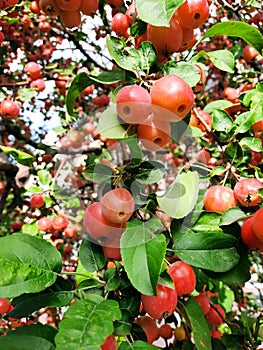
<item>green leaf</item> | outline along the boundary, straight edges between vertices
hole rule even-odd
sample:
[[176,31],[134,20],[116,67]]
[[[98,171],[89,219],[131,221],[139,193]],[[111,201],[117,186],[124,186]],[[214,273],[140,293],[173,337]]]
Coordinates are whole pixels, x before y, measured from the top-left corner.
[[240,258],[234,245],[237,245],[237,240],[232,236],[227,234],[214,232],[195,232],[189,231],[183,234],[179,233],[173,235],[174,241],[174,251],[184,262],[197,267],[217,272],[224,272],[229,270],[237,264]]
[[103,84],[111,84],[116,83],[120,81],[124,81],[125,79],[125,71],[119,67],[116,67],[116,68],[110,71],[101,72],[101,73],[97,75],[92,75],[94,74],[89,75],[90,79],[92,79],[94,83],[95,82]]
[[260,139],[253,137],[245,137],[241,139],[239,143],[241,147],[247,148],[256,152],[262,152],[262,144]]
[[205,57],[207,56],[214,66],[223,71],[229,72],[230,73],[234,73],[235,62],[233,54],[230,51],[226,50],[218,50],[210,52],[200,51],[197,56]]
[[191,212],[194,207],[198,197],[199,185],[199,178],[197,172],[189,172],[178,175],[174,182],[169,187],[166,193],[162,196],[157,196],[157,200],[160,207],[165,213],[169,215],[173,218],[182,218]]
[[106,270],[103,276],[106,283],[106,290],[109,291],[113,291],[117,289],[120,285],[121,282],[120,277],[116,268],[111,268]]
[[121,238],[121,253],[124,267],[133,286],[140,292],[147,295],[156,295],[156,286],[160,275],[166,248],[166,241],[165,236],[161,234],[157,235],[153,234],[162,228],[162,224],[157,218],[153,218],[148,221],[142,222],[137,219],[127,222],[127,227]]
[[93,84],[94,82],[89,76],[86,72],[82,72],[75,76],[68,90],[66,97],[66,105],[67,111],[69,115],[74,115],[73,110],[74,104],[76,99],[82,92],[85,88]]
[[169,26],[170,19],[175,11],[185,0],[136,0],[136,10],[137,8],[139,18],[144,21],[153,25],[158,26]]
[[223,216],[219,213],[211,213],[203,212],[200,216],[195,224],[192,228],[193,231],[198,232],[208,232],[213,233],[211,232],[221,233],[223,232],[221,228],[219,226],[221,222],[221,216]]
[[147,23],[142,21],[138,19],[137,18],[136,22],[131,25],[130,30],[130,35],[133,37],[138,37],[142,35],[146,32],[147,28]]
[[55,338],[56,350],[85,350],[89,349],[96,350],[100,350],[100,345],[104,343],[105,338],[114,332],[113,322],[121,317],[121,313],[117,302],[113,300],[102,300],[101,302],[97,302],[87,299],[79,300],[73,303],[66,312],[63,319],[60,323],[59,330]]
[[38,227],[36,223],[33,223],[29,224],[25,224],[23,225],[21,231],[22,229],[22,233],[28,234],[34,236],[38,234],[39,232]]
[[226,21],[228,22],[223,22],[215,24],[214,26],[209,29],[200,41],[204,40],[206,38],[215,36],[222,35],[241,38],[248,44],[254,47],[260,54],[263,47],[263,37],[258,29],[246,23],[238,21]]
[[10,147],[4,146],[1,145],[0,148],[7,156],[11,156],[19,163],[23,165],[26,165],[31,166],[33,161],[33,156],[25,152],[20,151]]
[[237,208],[231,208],[229,209],[223,213],[220,224],[222,226],[227,226],[233,223],[245,218],[246,216],[246,215],[241,209]]
[[228,132],[232,129],[233,125],[233,121],[232,120],[226,112],[222,110],[214,110],[212,113],[212,127],[217,131],[222,131],[227,133]]
[[241,147],[238,143],[229,143],[225,150],[225,155],[229,162],[234,163],[234,161],[237,165],[242,161],[243,157],[243,151]]
[[215,110],[228,108],[229,107],[233,105],[233,103],[227,100],[222,100],[218,99],[220,100],[213,101],[209,103],[205,106],[203,110],[210,114]]
[[122,342],[118,349],[119,350],[156,350],[156,346],[151,345],[143,341],[139,340],[136,341],[132,343],[124,342]]
[[125,80],[125,72],[119,68],[113,70],[108,72],[103,72],[97,75],[89,75],[85,72],[81,72],[75,76],[68,90],[66,97],[66,105],[67,111],[69,115],[74,115],[73,110],[74,104],[76,99],[82,92],[85,88],[91,85],[95,82],[105,84],[109,84],[114,83]]
[[182,78],[192,87],[196,86],[200,79],[200,71],[194,64],[187,62],[182,62],[168,61],[164,66],[163,68],[164,74],[168,75],[169,74],[174,74]]
[[145,161],[140,164],[138,171],[139,170],[138,175],[136,172],[136,181],[137,181],[146,185],[156,183],[162,179],[165,173],[165,168],[164,164],[156,161]]
[[137,138],[128,138],[121,141],[128,145],[130,152],[130,157],[132,160],[139,159],[137,160],[142,160],[143,156],[143,153],[141,148],[138,142]]
[[194,342],[197,350],[212,350],[210,331],[206,320],[200,306],[193,298],[189,298],[185,304],[179,303],[179,309],[183,308],[190,322],[193,334]]
[[84,172],[82,174],[85,178],[97,184],[101,184],[110,183],[112,179],[113,174],[113,170],[112,168],[101,163],[96,163],[98,164],[93,164],[87,167],[86,168]]
[[236,126],[235,133],[236,134],[240,133],[244,133],[248,131],[251,127],[254,122],[253,112],[252,114],[251,111],[247,111],[247,112],[242,113],[239,115],[237,117],[234,122],[235,126]]
[[0,345],[1,349],[10,350],[31,350],[35,349],[42,350],[54,350],[55,348],[54,342],[54,338],[57,332],[55,328],[48,325],[44,325],[40,323],[35,324],[27,325],[19,327],[14,330],[10,331],[4,336],[0,337]]
[[37,173],[37,175],[41,184],[44,185],[48,185],[50,182],[50,173],[48,171],[44,170],[39,170]]
[[34,312],[46,307],[60,307],[68,305],[74,296],[74,291],[72,291],[73,286],[70,282],[62,277],[58,277],[57,281],[51,286],[39,293],[33,293],[23,294],[13,299],[12,304],[15,308],[7,315],[10,317],[15,317],[19,318],[29,316]]
[[35,89],[33,88],[25,88],[21,89],[18,89],[18,96],[20,100],[25,101],[31,100],[34,97],[35,93]]
[[139,67],[143,70],[149,71],[150,69],[157,60],[157,55],[156,50],[152,44],[152,43],[145,41],[144,42],[143,41],[138,49],[138,51],[140,58]]
[[98,133],[99,133],[104,137],[112,139],[121,140],[127,137],[128,137],[127,132],[125,128],[125,124],[122,124],[120,120],[116,111],[116,107],[117,106],[113,105],[103,111],[99,119],[98,126]]
[[79,257],[82,264],[85,268],[86,269],[91,272],[100,270],[105,266],[106,262],[105,257],[103,253],[102,248],[100,245],[93,243],[87,239],[85,237],[82,241],[79,252]]
[[126,42],[123,38],[119,38],[108,35],[107,34],[106,41],[107,48],[111,56],[115,61],[118,65],[120,67],[124,69],[132,72],[137,70],[140,64],[140,55],[138,51],[132,47],[128,47],[126,46]]
[[61,256],[55,247],[43,239],[38,237],[25,234],[13,234],[13,235],[0,238],[0,297],[15,297],[25,293],[37,293],[52,285],[57,280],[57,275],[61,270],[62,267]]

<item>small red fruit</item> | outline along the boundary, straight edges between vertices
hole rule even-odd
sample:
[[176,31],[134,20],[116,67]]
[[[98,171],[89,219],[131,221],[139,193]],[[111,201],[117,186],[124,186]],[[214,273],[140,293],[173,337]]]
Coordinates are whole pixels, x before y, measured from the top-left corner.
[[246,179],[242,179],[238,182],[236,184],[233,191],[234,191],[235,198],[239,201],[239,203],[245,206],[249,207],[253,206],[257,206],[261,203],[262,199],[261,195],[258,192],[259,189],[263,188],[263,186],[262,182],[255,178],[244,178]]
[[118,115],[127,123],[132,124],[138,124],[144,122],[149,115],[151,111],[151,97],[147,90],[140,86],[136,85],[129,85],[122,88],[118,93],[116,97],[116,106]]
[[39,78],[40,78],[41,74],[41,67],[35,62],[30,61],[30,62],[27,63],[24,68],[24,72],[29,76],[31,80],[35,80]]
[[14,119],[18,117],[20,112],[20,109],[17,103],[14,101],[7,99],[6,99],[2,101],[0,107],[1,114],[3,118],[10,120]]
[[168,272],[172,279],[174,283],[177,293],[178,297],[183,295],[192,293],[195,288],[196,284],[196,278],[195,273],[192,267],[184,262],[182,261],[177,261],[170,265]]
[[260,241],[263,242],[263,208],[259,208],[253,216],[252,223],[252,227],[255,234]]
[[37,225],[39,230],[42,231],[46,232],[54,230],[53,229],[53,224],[52,220],[46,217],[43,217],[38,220]]
[[171,326],[167,323],[165,324],[163,324],[159,329],[159,336],[163,338],[164,339],[170,339],[173,335],[173,330]]
[[226,316],[224,309],[218,304],[213,304],[210,308],[209,312],[207,313],[206,318],[208,323],[214,326],[219,326],[223,323]]
[[204,206],[206,211],[215,212],[219,212],[224,213],[227,209],[238,206],[237,205],[237,201],[234,195],[234,193],[232,189],[221,185],[216,185],[209,187],[206,191],[204,197]]
[[101,210],[106,219],[113,222],[120,224],[124,223],[128,221],[134,211],[135,205],[134,200],[130,192],[123,188],[116,188],[104,194],[104,195],[101,199]]
[[0,313],[1,315],[5,314],[9,311],[11,306],[13,306],[8,302],[10,301],[6,298],[0,298]]
[[31,196],[30,200],[30,204],[31,208],[34,208],[35,209],[43,207],[45,203],[44,198],[42,194],[35,194]]
[[68,226],[68,220],[64,215],[60,215],[56,217],[53,221],[53,227],[55,230],[62,231]]
[[194,297],[194,298],[199,304],[205,316],[209,311],[210,309],[210,300],[206,294],[202,292],[200,292],[198,296]]
[[177,292],[175,288],[171,288],[157,283],[157,292],[156,296],[150,296],[142,294],[141,299],[144,311],[148,314],[155,319],[160,320],[165,317],[171,316],[175,310],[177,305]]
[[249,217],[246,221],[245,220],[241,228],[241,238],[244,243],[251,249],[258,249],[263,250],[263,241],[260,241],[258,237],[255,234],[253,229],[252,224],[253,217]]
[[191,88],[185,80],[178,76],[173,74],[170,74],[157,80],[153,85],[151,89],[150,93],[152,100],[152,109],[153,113],[158,120],[162,121],[167,120],[167,121],[176,122],[180,119],[185,118],[190,111],[193,105],[194,101],[194,94]]
[[106,338],[104,342],[100,347],[101,350],[117,350],[117,345],[115,337],[112,333],[111,335],[110,335]]
[[156,340],[158,339],[159,335],[159,330],[157,325],[154,319],[151,317],[147,315],[143,316],[142,316],[136,319],[134,322],[136,324],[142,328],[146,336],[147,340],[148,343],[151,344]]

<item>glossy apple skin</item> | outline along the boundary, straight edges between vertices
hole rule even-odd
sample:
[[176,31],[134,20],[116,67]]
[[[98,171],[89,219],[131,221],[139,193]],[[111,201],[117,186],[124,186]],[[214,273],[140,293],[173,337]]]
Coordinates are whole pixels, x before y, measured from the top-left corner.
[[187,28],[196,28],[200,27],[203,23],[207,21],[209,17],[209,6],[207,0],[186,0],[176,11],[175,13],[178,20],[181,26]]
[[138,125],[137,131],[137,135],[145,149],[151,151],[156,151],[162,148],[169,146],[170,141],[171,127],[169,121],[162,121],[155,119],[154,115],[150,115],[145,122]]
[[204,198],[204,206],[206,211],[215,212],[219,212],[224,213],[227,209],[238,206],[237,205],[237,201],[234,195],[234,193],[232,189],[221,185],[215,185],[210,187],[209,187],[205,193]]
[[213,304],[213,306],[211,306],[209,311],[206,316],[207,322],[212,325],[215,326],[219,326],[223,323],[226,316],[225,312],[222,307],[218,304]]
[[257,193],[259,189],[263,188],[263,186],[262,182],[255,178],[244,178],[246,179],[242,179],[238,182],[236,184],[233,190],[234,192],[235,197],[238,201],[241,204],[248,207],[254,206],[258,206],[261,202],[262,200],[261,195]]
[[251,217],[244,221],[244,222],[241,228],[241,238],[244,243],[251,249],[258,249],[261,251],[263,251],[263,241],[260,240],[256,235],[253,229],[252,225],[253,217]]
[[168,316],[172,315],[176,308],[177,304],[177,292],[175,288],[171,288],[157,283],[157,292],[156,296],[149,296],[142,294],[141,297],[142,304],[145,311],[147,313],[154,319],[160,320],[164,317],[168,317]]
[[173,280],[177,293],[178,297],[183,295],[192,293],[195,288],[196,284],[196,278],[195,273],[193,269],[190,265],[185,263],[182,261],[175,261],[169,268],[168,272],[169,274]]
[[178,76],[173,74],[169,74],[155,81],[151,89],[150,93],[152,100],[152,111],[156,119],[163,121],[177,122],[181,119],[185,118],[190,111],[193,105],[194,101],[194,94],[191,88],[185,80]]
[[134,321],[134,323],[140,326],[143,330],[146,336],[147,340],[148,343],[151,344],[156,340],[158,339],[159,335],[159,330],[157,325],[154,319],[151,317],[147,315],[145,315],[138,318]]
[[101,200],[101,207],[102,213],[106,219],[112,222],[120,224],[127,222],[133,214],[135,208],[135,204],[132,196],[130,192],[124,188],[116,188],[104,194]]
[[107,242],[107,246],[110,244],[109,240],[112,241],[112,246],[114,246],[116,239],[119,243],[120,234],[121,235],[125,229],[123,224],[114,223],[105,218],[102,213],[101,206],[101,202],[94,202],[88,206],[84,214],[83,223],[86,230],[89,234],[92,239],[97,240],[101,242]]
[[263,208],[259,208],[253,216],[252,223],[252,227],[255,234],[260,241],[263,242]]
[[136,85],[129,85],[123,87],[118,93],[116,97],[116,106],[117,112],[120,117],[125,123],[132,124],[138,124],[143,122],[149,115],[151,111],[151,97],[147,90],[140,86]]
[[178,51],[181,46],[182,42],[183,34],[182,29],[177,19],[173,16],[171,19],[169,27],[164,27],[156,26],[148,24],[147,31],[147,41],[151,42],[155,48],[159,56],[166,56]]

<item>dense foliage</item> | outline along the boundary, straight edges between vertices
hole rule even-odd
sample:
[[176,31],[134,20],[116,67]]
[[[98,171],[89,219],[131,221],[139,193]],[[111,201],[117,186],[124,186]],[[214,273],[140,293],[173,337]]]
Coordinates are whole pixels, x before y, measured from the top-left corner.
[[161,349],[258,349],[263,340],[262,290],[263,216],[262,135],[263,131],[262,34],[263,13],[260,1],[156,0],[137,0],[133,2],[120,0],[0,0],[0,236],[0,303],[1,325],[0,347],[6,350],[89,349],[94,350]]

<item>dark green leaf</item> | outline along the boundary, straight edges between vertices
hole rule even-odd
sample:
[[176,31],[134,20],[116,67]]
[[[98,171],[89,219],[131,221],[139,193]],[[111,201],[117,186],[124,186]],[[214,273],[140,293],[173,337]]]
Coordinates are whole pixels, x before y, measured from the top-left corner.
[[239,334],[226,334],[222,336],[222,342],[226,347],[227,350],[239,350],[243,348],[244,346],[245,340],[243,335]]
[[103,300],[98,302],[87,299],[83,300],[79,300],[73,303],[66,312],[63,319],[60,323],[60,329],[55,338],[56,350],[84,350],[89,349],[96,350],[100,350],[100,346],[108,335],[112,334],[114,330],[113,323],[116,320],[121,318],[121,313],[117,302],[113,300]]
[[163,196],[157,197],[158,204],[162,210],[173,218],[180,218],[184,217],[192,211],[196,203],[198,197],[199,185],[199,178],[197,172],[189,172],[178,175],[174,182],[171,184],[166,192]]
[[59,276],[56,283],[42,292],[38,293],[33,293],[23,294],[18,297],[13,299],[12,304],[15,308],[7,315],[10,317],[15,317],[19,318],[28,316],[44,307],[60,307],[68,305],[72,299],[74,295],[72,289],[72,284],[67,280]]
[[237,117],[234,122],[234,123],[236,127],[235,134],[247,132],[251,127],[254,122],[254,119],[253,114],[251,111],[247,111],[237,116]]
[[114,326],[114,334],[118,336],[124,336],[129,334],[131,329],[132,323],[134,319],[134,316],[132,319],[130,313],[126,310],[125,309],[121,309],[121,312],[122,316],[120,320],[115,321]]
[[233,122],[232,120],[226,112],[222,110],[214,110],[212,113],[212,127],[217,131],[229,132],[233,126]]
[[0,145],[0,150],[4,152],[7,156],[11,156],[19,163],[23,165],[31,166],[33,161],[33,156],[25,152],[17,150],[17,149],[5,146]]
[[126,70],[132,71],[132,72],[137,70],[140,64],[140,56],[138,51],[132,47],[127,47],[126,44],[125,40],[123,38],[119,38],[108,35],[107,34],[106,40],[106,44],[109,52],[111,56],[115,61],[118,65],[120,67]]
[[169,61],[164,65],[163,70],[166,75],[170,74],[174,74],[181,77],[182,78],[192,87],[196,86],[196,85],[200,79],[200,71],[194,64],[187,62],[181,62]]
[[147,23],[140,20],[136,20],[136,22],[131,25],[130,30],[130,35],[133,37],[138,37],[142,35],[146,32],[147,27]]
[[96,75],[89,75],[90,79],[92,79],[94,83],[95,82],[103,84],[111,84],[116,83],[120,81],[124,81],[125,79],[125,71],[122,69],[118,67],[110,71],[101,72],[100,74]]
[[93,84],[94,82],[89,76],[86,72],[81,72],[75,76],[68,90],[66,97],[66,105],[67,111],[69,115],[73,115],[73,109],[76,98],[80,95],[85,88]]
[[201,308],[199,304],[192,298],[189,298],[185,304],[180,303],[178,308],[184,308],[192,329],[194,341],[196,346],[197,350],[212,350],[210,331],[208,325]]
[[52,285],[57,280],[57,275],[61,270],[62,267],[61,256],[57,249],[49,243],[43,239],[38,237],[25,234],[13,234],[13,235],[0,238],[0,297],[15,297],[25,293],[37,293]]
[[156,26],[169,26],[170,19],[175,11],[185,0],[136,0],[136,7],[140,19],[146,22]]
[[228,161],[232,163],[236,163],[237,165],[242,161],[243,157],[243,151],[241,147],[238,143],[229,143],[225,150],[225,155]]
[[44,325],[40,323],[35,324],[27,325],[17,328],[14,330],[10,331],[4,336],[0,337],[0,348],[7,350],[31,350],[35,349],[40,350],[54,350],[55,348],[54,342],[54,338],[57,332],[55,328],[48,325]]
[[100,270],[101,269],[105,266],[106,262],[104,254],[101,246],[92,242],[86,238],[85,237],[82,241],[79,252],[79,257],[82,264],[85,268],[86,269],[91,272]]
[[232,236],[227,234],[211,232],[213,233],[205,232],[188,232],[184,234],[173,235],[174,241],[174,252],[178,255],[180,259],[191,265],[201,268],[217,272],[224,272],[229,270],[237,264],[240,258],[235,247],[233,246],[237,244],[236,239]]
[[135,219],[127,223],[127,227],[121,238],[121,253],[124,267],[133,286],[142,293],[148,295],[156,295],[156,286],[160,275],[166,248],[166,240],[164,234],[154,235],[154,233],[160,230],[162,226],[161,222],[157,218],[153,218],[148,221],[142,223],[139,219]]
[[139,67],[143,70],[149,71],[150,69],[156,61],[157,59],[157,55],[156,50],[152,44],[149,42],[145,41],[143,42],[142,42],[138,50],[138,51],[140,58]]
[[109,268],[111,269],[107,269],[104,274],[104,279],[106,283],[106,290],[109,291],[113,291],[117,289],[120,285],[120,277],[116,268]]
[[258,29],[246,23],[238,21],[229,21],[225,22],[221,22],[216,24],[208,30],[204,36],[200,41],[206,38],[221,35],[236,37],[242,38],[246,43],[252,46],[260,53],[263,48],[263,37]]

